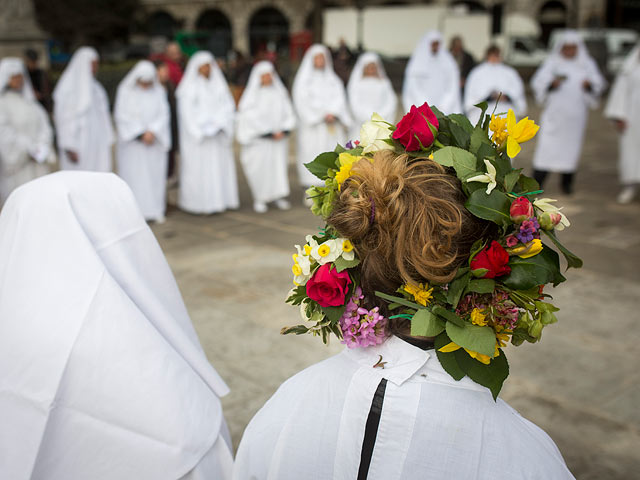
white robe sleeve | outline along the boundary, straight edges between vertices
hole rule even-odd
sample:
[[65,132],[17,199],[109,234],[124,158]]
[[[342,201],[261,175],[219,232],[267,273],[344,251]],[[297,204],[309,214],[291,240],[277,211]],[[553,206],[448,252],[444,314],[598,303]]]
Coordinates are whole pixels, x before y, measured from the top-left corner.
[[37,103],[33,103],[38,112],[38,119],[39,125],[37,138],[35,144],[30,151],[31,156],[40,163],[48,162],[52,163],[55,159],[53,152],[53,131],[47,113],[41,105]]
[[616,79],[611,90],[604,113],[605,113],[606,118],[617,120],[627,120],[629,116],[629,99],[630,83],[628,74],[620,73]]
[[533,90],[536,101],[541,106],[546,100],[549,92],[549,88],[554,79],[553,69],[550,62],[544,62],[538,69],[531,78],[531,82],[530,84]]
[[22,154],[29,151],[32,146],[31,142],[28,137],[14,127],[10,120],[10,113],[4,109],[0,109],[0,160],[9,164],[14,164]]

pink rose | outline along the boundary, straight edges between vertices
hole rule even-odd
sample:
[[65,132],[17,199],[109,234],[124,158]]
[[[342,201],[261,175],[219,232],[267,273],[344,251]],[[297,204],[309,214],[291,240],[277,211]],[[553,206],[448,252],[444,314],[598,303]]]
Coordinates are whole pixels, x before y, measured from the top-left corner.
[[426,102],[423,105],[417,108],[413,105],[408,113],[401,119],[393,133],[392,137],[397,140],[405,147],[407,151],[416,151],[423,147],[428,147],[435,141],[434,134],[429,125],[437,131],[439,123],[435,115]]
[[516,223],[521,223],[533,216],[534,212],[533,206],[529,200],[524,197],[517,197],[512,203],[510,209],[510,216],[512,221]]
[[330,262],[319,267],[312,277],[308,281],[306,285],[306,291],[309,298],[316,302],[322,307],[339,306],[344,305],[349,285],[352,283],[347,271],[338,272]]

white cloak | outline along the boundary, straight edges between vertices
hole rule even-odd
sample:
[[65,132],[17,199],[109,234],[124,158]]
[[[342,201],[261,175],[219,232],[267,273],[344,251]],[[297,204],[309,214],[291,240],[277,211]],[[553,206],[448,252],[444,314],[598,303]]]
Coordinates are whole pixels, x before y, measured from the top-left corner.
[[[180,142],[180,186],[178,198],[178,204],[181,209],[191,213],[208,214],[238,208],[239,202],[237,180],[232,146],[235,108],[234,102],[227,84],[212,54],[201,51],[193,55],[188,64],[184,75],[176,91],[178,111]],[[211,65],[211,71],[208,79],[198,73],[198,69],[205,64]]]
[[[52,163],[56,160],[53,151],[53,133],[47,113],[44,109],[36,100],[27,72],[21,59],[12,57],[6,57],[0,63],[0,205],[4,202],[10,193],[17,187],[39,176],[50,172],[47,163]],[[24,81],[24,86],[20,92],[7,90],[7,84],[12,75],[22,74]]]
[[[357,478],[366,423],[374,394],[382,379],[387,379],[379,425],[367,478],[371,480],[489,479],[494,480],[573,479],[557,447],[544,431],[522,417],[502,400],[494,401],[489,391],[466,377],[456,383],[444,370],[433,351],[426,352],[392,336],[380,346],[345,350],[340,354],[305,370],[285,382],[252,420],[245,431],[236,456],[233,480],[301,479],[310,480],[352,480]],[[384,369],[372,367],[381,360],[385,362]]]
[[[261,61],[253,67],[247,84],[239,103],[237,121],[237,141],[242,145],[240,159],[255,202],[266,203],[289,196],[288,166],[289,148],[288,136],[278,140],[264,136],[278,132],[291,132],[295,126],[296,121],[289,95],[271,63],[267,61]],[[273,83],[269,86],[261,86],[261,75],[271,73]]]
[[[332,59],[329,50],[323,45],[315,44],[306,51],[295,78],[292,91],[293,103],[298,117],[297,150],[297,164],[300,183],[305,187],[313,185],[324,185],[324,183],[308,171],[304,165],[312,161],[321,153],[334,150],[337,144],[345,144],[347,140],[347,131],[353,123],[348,107],[344,85],[333,69]],[[321,70],[314,68],[313,63],[314,56],[319,53],[325,56],[325,67]],[[332,124],[326,124],[325,117],[329,114],[333,115],[338,120]]]
[[[91,71],[91,62],[98,59],[98,53],[91,47],[81,47],[74,54],[53,90],[54,110],[54,117],[61,169],[70,170],[82,170],[108,172],[112,171],[112,145],[114,141],[114,134],[109,111],[108,99],[105,90],[94,77]],[[69,160],[65,150],[77,152],[79,161],[75,163]]]
[[[567,31],[554,47],[550,55],[532,77],[531,83],[536,99],[543,107],[540,123],[540,133],[537,137],[537,142],[533,163],[535,169],[544,171],[568,173],[575,172],[578,166],[589,109],[597,107],[598,99],[606,84],[595,62],[589,55],[582,39],[576,31]],[[564,44],[574,44],[578,46],[578,54],[572,59],[566,59],[559,53]],[[566,78],[557,89],[549,91],[550,85],[558,75]],[[586,92],[581,85],[586,79],[592,84],[592,91]]]
[[[382,118],[391,123],[395,123],[398,104],[398,99],[379,56],[375,53],[365,52],[356,61],[347,85],[347,91],[350,108],[354,118],[354,122],[350,132],[350,141],[359,139],[361,125],[370,120],[373,113],[378,113]],[[364,67],[371,63],[376,64],[379,77],[363,77]]]
[[0,478],[15,480],[168,480],[206,478],[229,479],[233,459],[222,434],[224,419],[219,397],[229,392],[224,382],[207,361],[162,251],[144,220],[126,183],[113,174],[86,172],[59,172],[33,181],[13,191],[0,216],[0,423]]
[[[405,111],[409,111],[412,105],[419,106],[426,102],[436,107],[445,114],[458,113],[462,112],[460,80],[460,74],[458,66],[451,54],[445,48],[442,36],[439,32],[431,31],[424,35],[417,45],[408,62],[405,72],[402,95],[402,100]],[[435,41],[440,41],[439,51],[433,55],[430,45]]]
[[614,83],[605,110],[605,116],[610,119],[617,120],[623,120],[627,123],[625,131],[620,136],[619,173],[621,184],[628,184],[640,183],[640,56],[640,47],[636,47],[630,53]]
[[[491,113],[495,110],[495,114],[506,113],[511,108],[519,119],[526,114],[527,106],[524,84],[518,72],[513,68],[502,63],[493,63],[485,62],[472,69],[465,82],[464,107],[465,113],[474,126],[480,118],[481,110],[473,106],[487,99],[489,105],[487,113]],[[487,98],[496,93],[503,93],[498,103]],[[509,97],[509,102],[503,97]]]
[[[146,220],[157,220],[163,218],[166,206],[166,182],[168,163],[167,152],[171,145],[170,122],[170,112],[165,90],[158,81],[154,65],[148,61],[140,61],[124,78],[118,88],[115,103],[114,114],[118,135],[118,174],[128,183]],[[139,137],[147,131],[154,133],[155,141],[150,145],[144,144]],[[149,89],[143,89],[136,83],[140,79],[154,83]]]

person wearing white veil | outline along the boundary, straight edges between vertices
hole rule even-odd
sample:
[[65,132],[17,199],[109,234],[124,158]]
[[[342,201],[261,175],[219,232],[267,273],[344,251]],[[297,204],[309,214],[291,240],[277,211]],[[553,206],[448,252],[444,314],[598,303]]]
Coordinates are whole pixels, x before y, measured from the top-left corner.
[[460,74],[458,66],[452,56],[443,46],[443,39],[441,33],[436,31],[430,31],[422,37],[411,56],[407,65],[405,72],[402,95],[402,100],[405,111],[409,111],[412,105],[419,106],[426,102],[430,105],[434,105],[445,114],[458,113],[462,112],[460,84]]
[[22,60],[14,57],[7,57],[0,61],[0,205],[4,202],[13,189],[41,175],[48,173],[49,167],[47,163],[55,162],[53,147],[53,133],[47,113],[37,101],[28,75]]
[[296,121],[289,95],[271,62],[261,61],[256,64],[251,71],[247,84],[239,103],[237,121],[237,138],[242,147],[240,159],[254,199],[254,210],[259,213],[267,212],[267,203],[275,201],[278,208],[286,210],[290,208],[290,203],[285,199],[289,195],[288,166],[289,147],[288,136],[295,126]]
[[53,113],[59,151],[61,169],[97,171],[107,172],[112,171],[112,145],[114,141],[114,135],[106,92],[102,86],[95,78],[98,67],[99,58],[96,50],[90,47],[81,47],[76,51],[59,79],[53,92],[54,108]]
[[630,52],[614,82],[605,110],[605,116],[615,122],[616,127],[620,133],[619,162],[620,183],[624,186],[618,197],[618,202],[622,204],[630,203],[636,195],[640,181],[640,44]]
[[356,61],[347,85],[347,91],[350,108],[354,118],[354,123],[350,135],[351,141],[359,138],[361,125],[370,120],[373,113],[377,113],[388,122],[394,123],[398,104],[397,97],[378,54],[371,52],[364,52]]
[[304,165],[314,160],[316,156],[325,151],[334,149],[337,144],[346,144],[347,130],[352,126],[352,118],[348,108],[347,99],[343,82],[334,71],[330,52],[324,45],[314,44],[306,51],[294,80],[292,91],[293,103],[299,120],[297,136],[297,164],[300,183],[305,187],[325,184],[308,171]]
[[170,112],[166,92],[158,80],[155,67],[151,62],[144,60],[137,63],[121,82],[117,90],[114,113],[118,136],[117,156],[118,160],[118,173],[128,184],[134,193],[145,219],[163,222],[166,208],[166,182],[168,162],[167,152],[171,146],[170,123]]
[[178,198],[178,205],[182,210],[197,214],[209,214],[239,207],[237,180],[232,147],[234,127],[235,104],[226,81],[212,54],[205,51],[199,51],[192,56],[188,63],[183,77],[176,91],[180,141],[180,186]]
[[563,193],[572,194],[574,177],[579,162],[588,115],[588,109],[596,107],[601,93],[606,86],[606,82],[593,59],[589,54],[579,33],[573,30],[567,30],[553,47],[552,52],[535,73],[530,81],[536,100],[543,108],[540,124],[541,127],[533,160],[534,176],[541,187],[550,171],[562,173],[561,185]]
[[142,216],[126,183],[113,174],[63,171],[34,180],[13,191],[0,216],[0,396],[0,471],[3,479],[19,480],[122,479],[151,480],[174,480],[229,479],[233,461],[220,399],[229,389],[206,358],[169,267],[158,244]]
[[465,113],[474,126],[479,119],[481,110],[473,105],[486,101],[489,105],[489,113],[495,109],[496,114],[505,113],[511,108],[518,117],[526,115],[527,106],[524,83],[516,70],[502,62],[500,47],[493,45],[488,47],[485,61],[471,70],[466,80],[464,96],[464,107]]

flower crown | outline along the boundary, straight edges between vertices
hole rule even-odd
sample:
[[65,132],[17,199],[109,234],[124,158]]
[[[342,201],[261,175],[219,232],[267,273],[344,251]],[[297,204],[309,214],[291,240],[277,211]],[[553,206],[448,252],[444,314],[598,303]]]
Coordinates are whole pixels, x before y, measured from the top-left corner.
[[[498,239],[479,238],[472,247],[467,263],[458,269],[454,279],[446,284],[431,283],[400,285],[395,295],[375,292],[394,314],[390,318],[403,318],[411,321],[411,336],[433,337],[437,356],[444,369],[457,381],[466,376],[490,389],[496,399],[510,370],[503,350],[509,342],[517,347],[525,341],[533,343],[539,341],[544,327],[556,322],[556,307],[547,301],[550,297],[542,291],[547,284],[557,285],[566,280],[561,272],[558,252],[542,242],[542,236],[546,237],[566,259],[567,267],[581,267],[583,262],[560,243],[554,232],[571,225],[566,216],[554,204],[555,200],[535,197],[542,193],[536,181],[513,168],[511,160],[521,151],[520,145],[534,137],[539,127],[527,117],[517,122],[513,111],[501,115],[487,114],[487,102],[477,105],[483,112],[475,127],[461,114],[444,115],[436,107],[413,106],[395,127],[376,114],[362,126],[359,141],[320,155],[305,167],[324,182],[324,186],[310,188],[307,193],[313,201],[312,212],[325,219],[330,215],[342,185],[351,175],[352,166],[363,157],[373,161],[373,151],[390,150],[397,154],[407,154],[410,161],[427,157],[446,168],[461,181],[462,189],[467,198],[465,206],[474,216],[498,225]],[[388,319],[381,315],[378,307],[369,310],[363,306],[364,295],[360,286],[360,262],[349,239],[341,238],[328,224],[320,233],[306,236],[306,243],[293,256],[294,287],[285,301],[300,308],[304,324],[281,329],[283,333],[320,335],[326,344],[332,332],[349,347],[365,347],[382,343],[388,336]]]

